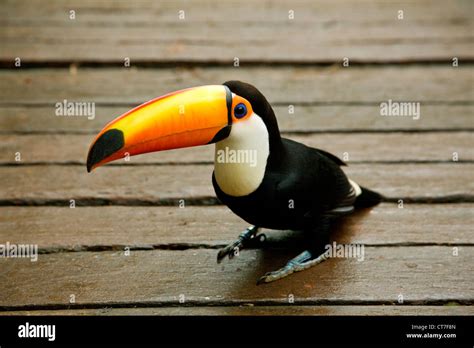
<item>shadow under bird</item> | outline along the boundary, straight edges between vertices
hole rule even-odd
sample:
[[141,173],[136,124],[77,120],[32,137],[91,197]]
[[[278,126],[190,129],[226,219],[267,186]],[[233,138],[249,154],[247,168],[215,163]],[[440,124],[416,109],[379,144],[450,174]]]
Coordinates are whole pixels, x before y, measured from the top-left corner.
[[373,206],[381,202],[382,196],[357,184],[346,177],[341,168],[346,163],[330,153],[281,137],[274,111],[264,96],[252,85],[238,81],[229,81],[221,85],[200,86],[171,93],[144,103],[112,121],[97,135],[89,150],[86,169],[90,171],[108,162],[143,153],[211,144],[215,142],[215,164],[212,181],[217,197],[237,215],[252,225],[239,235],[237,240],[219,251],[217,258],[219,263],[226,256],[232,258],[236,250],[240,250],[259,240],[258,229],[299,230],[304,232],[306,249],[283,267],[260,278],[258,283],[268,283],[313,266],[327,259],[326,249],[332,224],[337,218],[352,213],[356,208]]

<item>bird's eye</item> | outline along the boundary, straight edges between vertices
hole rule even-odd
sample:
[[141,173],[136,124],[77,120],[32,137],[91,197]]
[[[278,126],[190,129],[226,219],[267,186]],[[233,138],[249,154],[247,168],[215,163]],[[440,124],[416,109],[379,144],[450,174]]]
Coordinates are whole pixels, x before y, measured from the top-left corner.
[[234,116],[237,118],[243,118],[247,113],[247,108],[244,103],[240,103],[236,105],[234,109]]

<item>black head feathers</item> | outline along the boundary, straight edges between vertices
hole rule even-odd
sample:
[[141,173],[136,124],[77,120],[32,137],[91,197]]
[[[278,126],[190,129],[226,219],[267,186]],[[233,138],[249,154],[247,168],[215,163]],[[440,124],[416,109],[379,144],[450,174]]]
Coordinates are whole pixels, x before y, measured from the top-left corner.
[[246,99],[251,103],[254,113],[261,117],[265,124],[269,133],[270,143],[270,148],[281,145],[281,139],[277,121],[273,109],[265,97],[257,88],[250,84],[240,81],[232,80],[224,83],[223,85],[227,86],[232,92]]

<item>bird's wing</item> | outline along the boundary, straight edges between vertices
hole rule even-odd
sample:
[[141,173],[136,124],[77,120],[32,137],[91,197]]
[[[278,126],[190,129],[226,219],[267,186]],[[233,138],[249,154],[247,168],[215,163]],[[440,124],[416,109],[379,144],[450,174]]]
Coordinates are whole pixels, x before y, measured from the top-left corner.
[[353,204],[356,197],[356,193],[350,182],[340,167],[344,162],[335,156],[325,151],[307,147],[305,158],[310,160],[291,175],[285,177],[277,186],[277,195],[280,197],[295,197],[306,202],[306,217],[316,217],[324,214],[337,215],[346,214],[353,210]]
[[339,166],[347,165],[337,157],[325,151],[318,149],[313,149],[321,157],[318,177],[323,179],[317,185],[319,192],[323,192],[323,196],[328,197],[329,204],[326,206],[331,214],[336,214],[340,213],[344,214],[353,211],[353,204],[356,198],[356,192],[345,174]]
[[339,158],[336,156],[326,151],[320,149],[314,148],[312,149],[324,156],[331,160],[340,166],[347,166],[347,164]]

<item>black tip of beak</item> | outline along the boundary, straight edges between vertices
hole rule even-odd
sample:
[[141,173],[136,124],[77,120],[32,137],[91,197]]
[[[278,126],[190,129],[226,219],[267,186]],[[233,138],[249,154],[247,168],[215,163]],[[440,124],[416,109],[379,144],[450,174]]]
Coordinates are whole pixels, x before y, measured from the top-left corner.
[[124,135],[122,131],[117,129],[110,129],[101,135],[96,141],[91,148],[88,154],[87,163],[87,171],[90,172],[93,166],[122,148],[125,143],[124,139]]
[[222,140],[226,138],[230,135],[231,130],[231,126],[226,126],[220,130],[219,131],[213,138],[212,140],[208,142],[208,144],[212,144]]

